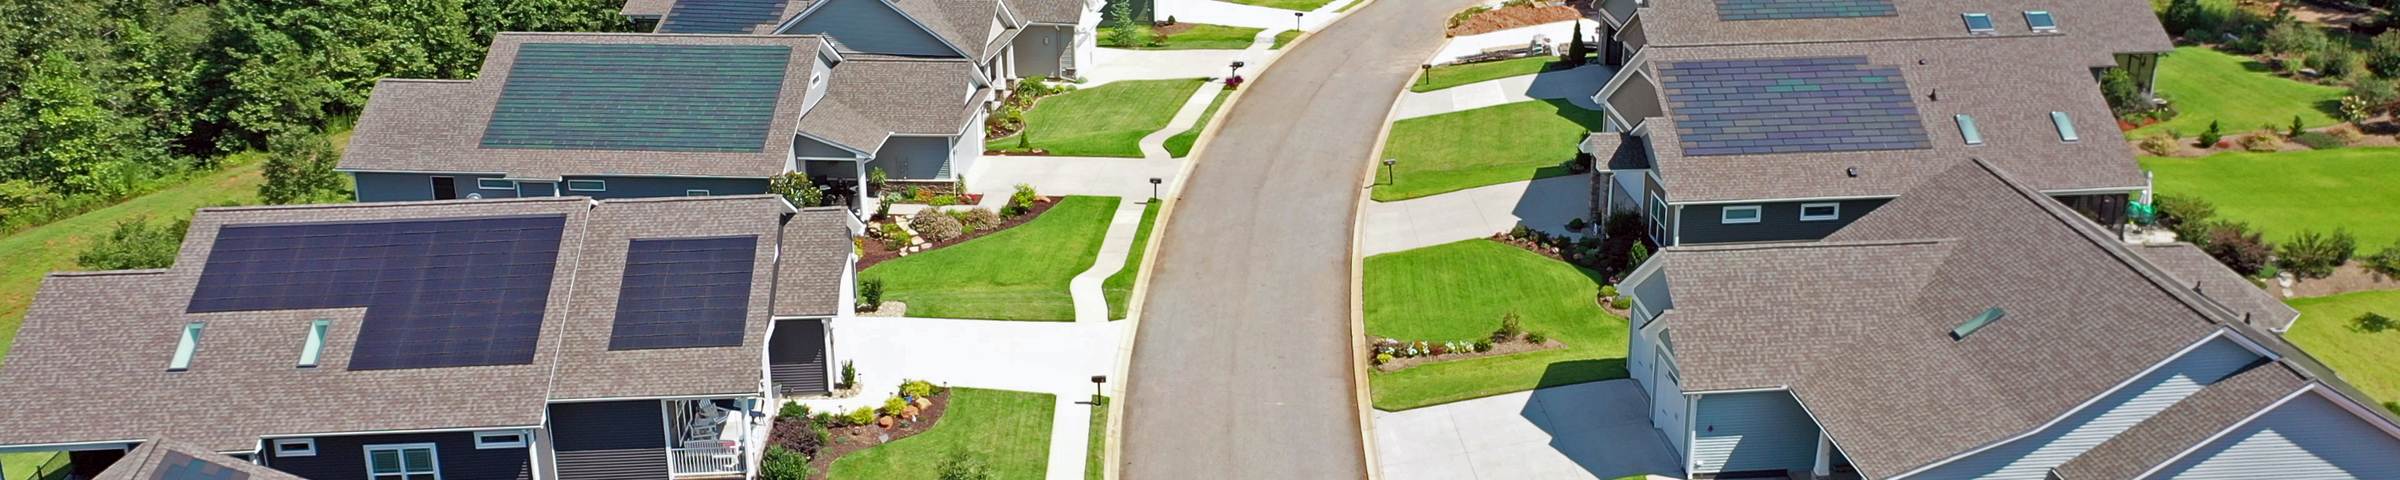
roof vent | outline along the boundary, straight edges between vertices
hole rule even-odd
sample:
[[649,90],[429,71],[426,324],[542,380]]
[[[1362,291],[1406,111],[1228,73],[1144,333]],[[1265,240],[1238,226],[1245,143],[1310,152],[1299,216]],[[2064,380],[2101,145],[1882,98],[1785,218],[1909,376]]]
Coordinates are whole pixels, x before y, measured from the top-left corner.
[[1951,333],[1953,340],[1961,340],[1987,326],[1993,322],[2003,317],[2005,313],[2001,308],[1993,307],[1954,329]]

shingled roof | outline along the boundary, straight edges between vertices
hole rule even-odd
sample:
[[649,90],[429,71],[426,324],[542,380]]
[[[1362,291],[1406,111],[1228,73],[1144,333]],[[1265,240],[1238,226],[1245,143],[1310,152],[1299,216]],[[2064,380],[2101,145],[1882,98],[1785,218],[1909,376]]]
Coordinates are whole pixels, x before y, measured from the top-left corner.
[[221,454],[183,442],[164,439],[153,439],[142,443],[93,478],[97,480],[305,480],[301,477]]
[[[2002,0],[1821,0],[1812,3],[1783,0],[1717,0],[1713,1],[1652,1],[1635,12],[1650,46],[1683,46],[1752,43],[1807,43],[1874,40],[1999,38],[2029,36],[2066,36],[2078,39],[2061,50],[2032,50],[2000,49],[1998,53],[2077,56],[2095,67],[2114,65],[2108,54],[2166,52],[2174,48],[2148,2],[2137,0],[2085,0],[2038,3]],[[2057,33],[2032,31],[2023,15],[2024,11],[2049,11],[2057,24]],[[1966,13],[1984,13],[1995,22],[1994,32],[1971,36],[1961,16]],[[1628,2],[1610,1],[1609,12],[1626,11]]]
[[1012,18],[1005,22],[996,19],[1013,16],[1001,0],[882,0],[887,1],[949,43],[963,50],[966,55],[979,63],[991,59],[1019,33],[1023,22]]
[[799,122],[800,133],[862,152],[875,153],[890,135],[956,135],[969,128],[983,101],[992,91],[975,81],[975,65],[963,59],[937,59],[854,54],[836,68],[827,83],[825,98]]
[[1082,0],[1009,0],[1006,5],[1025,24],[1076,25],[1080,23],[1085,12],[1094,9],[1097,2]]
[[2258,327],[2278,332],[2287,330],[2300,315],[2297,310],[2277,299],[2192,244],[2178,243],[2147,245],[2134,249],[2147,260],[2177,280],[2176,284],[2186,286],[2233,312]]

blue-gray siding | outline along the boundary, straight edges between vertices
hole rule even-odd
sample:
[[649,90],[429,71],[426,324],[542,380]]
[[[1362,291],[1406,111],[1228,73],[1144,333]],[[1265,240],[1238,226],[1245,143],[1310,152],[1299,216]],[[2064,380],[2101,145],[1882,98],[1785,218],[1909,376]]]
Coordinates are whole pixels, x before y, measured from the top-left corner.
[[1691,472],[1698,473],[1802,470],[1813,469],[1820,429],[1787,391],[1759,392],[1705,395],[1700,397],[1694,417]]
[[453,184],[458,198],[469,198],[469,194],[476,194],[483,198],[513,198],[517,193],[513,190],[478,189],[477,178],[503,178],[497,175],[476,176],[465,174],[381,173],[369,173],[361,172],[352,174],[356,182],[358,200],[362,202],[411,201],[434,200],[432,177],[441,176],[454,177]]
[[2202,345],[2036,434],[1933,469],[1915,477],[1930,479],[2043,479],[2049,470],[2066,462],[2204,388],[2233,374],[2262,358],[2232,341],[2219,338]]
[[858,158],[858,154],[846,149],[805,137],[796,137],[794,145],[795,149],[795,157],[808,158]]
[[525,448],[476,449],[472,432],[446,432],[411,434],[334,436],[314,437],[316,449],[314,456],[276,456],[272,449],[267,450],[266,466],[314,480],[369,480],[364,447],[368,445],[434,443],[440,475],[443,480],[511,480],[532,478],[530,469],[531,453]]
[[[1840,203],[1839,218],[1835,220],[1800,221],[1801,202],[1721,205],[1689,205],[1684,207],[1682,214],[1682,229],[1679,242],[1686,244],[1819,240],[1829,235],[1884,204],[1889,200],[1876,199],[1836,202],[1804,202],[1809,203]],[[1721,216],[1725,207],[1752,206],[1760,206],[1762,214],[1759,223],[1724,224]]]
[[765,193],[767,189],[766,179],[730,178],[643,177],[570,176],[566,180],[598,180],[604,183],[604,191],[583,191],[569,190],[562,194],[606,199],[611,198],[641,198],[686,196],[688,190],[708,190],[710,195],[732,195]]
[[882,168],[890,180],[949,180],[951,145],[948,137],[891,137],[885,144],[869,167]]
[[2322,396],[2308,392],[2221,437],[2148,478],[2183,480],[2256,479],[2301,480],[2338,479],[2400,479],[2400,441]]
[[1075,40],[1074,26],[1032,25],[1024,28],[1014,42],[1016,68],[1019,75],[1026,78],[1061,77],[1063,72],[1061,57],[1070,54]]
[[782,34],[823,34],[833,38],[848,51],[911,56],[961,57],[956,50],[881,0],[829,0]]
[[559,480],[656,480],[669,478],[663,406],[656,400],[552,404],[549,409]]

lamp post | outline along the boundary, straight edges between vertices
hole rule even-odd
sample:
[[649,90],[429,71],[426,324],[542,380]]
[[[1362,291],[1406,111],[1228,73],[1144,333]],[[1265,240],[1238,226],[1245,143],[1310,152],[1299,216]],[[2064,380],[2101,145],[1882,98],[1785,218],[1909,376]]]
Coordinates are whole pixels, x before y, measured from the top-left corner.
[[1386,184],[1396,184],[1396,158],[1386,158],[1381,161],[1387,173],[1388,180]]
[[1163,178],[1153,177],[1148,179],[1149,183],[1153,185],[1153,195],[1150,200],[1154,203],[1159,197],[1159,187],[1163,182]]

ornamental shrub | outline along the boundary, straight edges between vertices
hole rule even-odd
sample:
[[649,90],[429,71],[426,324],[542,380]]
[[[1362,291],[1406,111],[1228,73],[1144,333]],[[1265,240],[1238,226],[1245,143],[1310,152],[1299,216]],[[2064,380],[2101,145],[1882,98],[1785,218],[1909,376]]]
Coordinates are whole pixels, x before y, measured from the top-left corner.
[[2207,242],[2201,246],[2204,251],[2231,269],[2246,276],[2257,275],[2269,262],[2275,249],[2273,245],[2264,241],[2262,234],[2251,231],[2246,223],[2225,221],[2209,222],[2205,229]]
[[933,394],[934,389],[934,385],[930,382],[919,380],[912,380],[904,383],[901,388],[901,394],[913,397],[927,397]]
[[2311,131],[2291,137],[2293,141],[2306,145],[2313,149],[2322,150],[2346,147],[2347,142],[2332,134]]
[[826,202],[823,191],[816,188],[808,176],[800,172],[787,172],[770,178],[769,192],[781,196],[796,207],[803,208],[825,206]]
[[2285,144],[2278,132],[2270,128],[2262,128],[2243,138],[2238,142],[2242,149],[2253,152],[2272,152],[2280,150]]
[[2206,245],[2208,239],[2209,221],[2213,219],[2214,209],[2213,204],[2197,197],[2172,194],[2158,194],[2154,200],[2157,216],[2157,224],[2176,233],[2180,240],[2198,245]]
[[1393,354],[1388,353],[1378,353],[1373,357],[1374,361],[1374,364],[1379,365],[1386,364],[1394,360]]
[[2378,253],[2360,258],[2363,267],[2371,271],[2382,275],[2388,278],[2400,278],[2400,241],[2385,248]]
[[1626,310],[1630,308],[1630,296],[1621,296],[1614,299],[1612,306],[1616,309],[1621,310]]
[[883,303],[883,282],[879,279],[870,279],[860,282],[858,305],[867,311],[878,311]]
[[908,401],[896,395],[888,398],[879,411],[885,415],[898,416],[910,405]]
[[852,362],[846,359],[842,364],[840,373],[841,375],[839,386],[841,388],[854,388],[857,384],[857,371]]
[[1503,315],[1500,327],[1492,334],[1491,338],[1495,341],[1508,341],[1514,339],[1523,332],[1521,325],[1521,318],[1516,312],[1511,312]]
[[785,402],[779,409],[776,415],[776,419],[797,418],[804,418],[808,416],[809,412],[807,406],[794,402]]
[[1538,332],[1526,332],[1525,337],[1527,342],[1539,345],[1545,343],[1547,339],[1546,336]]
[[845,419],[849,425],[860,426],[868,425],[875,421],[876,417],[876,413],[874,408],[865,406],[861,406],[849,413]]
[[1000,213],[1004,215],[1013,217],[1029,213],[1040,196],[1030,184],[1017,184],[1008,203]]
[[1602,296],[1615,296],[1619,294],[1619,291],[1616,285],[1602,285],[1599,290],[1599,294]]
[[2307,230],[2300,231],[2279,248],[2275,265],[2283,270],[2290,271],[2303,278],[2324,278],[2330,276],[2337,267],[2347,262],[2355,251],[2355,239],[2345,230],[2337,228],[2331,236]]
[[987,208],[977,207],[963,212],[959,219],[963,226],[974,231],[990,231],[998,228],[1002,223],[1002,218],[995,212]]
[[2220,123],[2212,120],[2209,126],[2203,133],[2199,135],[2197,145],[2201,148],[2212,148],[2220,142],[2223,136]]
[[2176,144],[2177,140],[2167,133],[2155,133],[2140,141],[2140,148],[2145,152],[2155,156],[2172,156],[2178,149]]
[[1488,339],[1479,339],[1472,342],[1473,350],[1475,352],[1487,352],[1493,349],[1496,343]]
[[931,242],[944,242],[958,238],[963,233],[962,226],[959,221],[947,215],[936,212],[925,212],[911,217],[909,227]]
[[806,456],[779,446],[770,446],[764,453],[760,466],[759,477],[764,480],[805,480],[814,475]]

